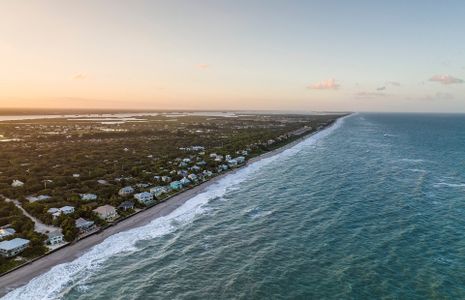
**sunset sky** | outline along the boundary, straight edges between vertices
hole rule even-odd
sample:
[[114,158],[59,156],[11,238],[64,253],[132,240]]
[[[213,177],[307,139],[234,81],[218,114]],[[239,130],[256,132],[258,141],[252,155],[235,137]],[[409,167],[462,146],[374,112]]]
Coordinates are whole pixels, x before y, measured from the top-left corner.
[[2,0],[0,4],[0,107],[55,108],[202,109],[233,109],[299,110],[402,111],[465,112],[465,1],[274,1],[97,1],[34,1]]

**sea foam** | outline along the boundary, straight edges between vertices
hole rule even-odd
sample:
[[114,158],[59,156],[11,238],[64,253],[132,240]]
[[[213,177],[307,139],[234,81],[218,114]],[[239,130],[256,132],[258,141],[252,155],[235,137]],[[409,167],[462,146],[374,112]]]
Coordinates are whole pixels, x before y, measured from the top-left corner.
[[150,240],[164,235],[174,231],[177,227],[190,222],[198,215],[207,211],[206,204],[212,199],[222,198],[227,192],[238,187],[240,183],[250,178],[263,167],[276,160],[292,156],[306,147],[313,145],[340,127],[346,117],[338,119],[333,125],[305,139],[301,142],[275,155],[257,161],[226,176],[210,186],[203,192],[188,200],[181,206],[166,216],[158,218],[146,225],[112,235],[99,244],[94,246],[87,252],[73,261],[55,266],[45,273],[33,279],[29,283],[10,292],[2,298],[15,300],[28,299],[61,299],[66,291],[82,282],[100,268],[104,262],[112,256],[120,254],[130,255],[131,252],[138,251],[137,242],[145,240]]

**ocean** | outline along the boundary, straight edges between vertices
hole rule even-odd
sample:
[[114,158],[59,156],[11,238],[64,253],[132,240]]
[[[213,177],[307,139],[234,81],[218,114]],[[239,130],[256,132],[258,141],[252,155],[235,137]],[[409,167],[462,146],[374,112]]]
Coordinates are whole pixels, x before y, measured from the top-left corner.
[[338,121],[334,126],[312,136],[294,147],[270,158],[265,159],[226,177],[166,217],[160,218],[145,226],[114,235],[73,262],[60,265],[7,295],[3,299],[382,299],[465,299],[465,115],[387,114],[355,114]]

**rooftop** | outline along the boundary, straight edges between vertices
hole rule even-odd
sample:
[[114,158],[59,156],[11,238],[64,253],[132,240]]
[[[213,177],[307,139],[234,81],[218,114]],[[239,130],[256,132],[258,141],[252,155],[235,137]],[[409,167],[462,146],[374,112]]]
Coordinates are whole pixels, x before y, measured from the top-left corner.
[[25,239],[20,238],[16,238],[8,241],[4,241],[0,242],[0,249],[2,250],[9,251],[23,246],[29,244],[30,241]]

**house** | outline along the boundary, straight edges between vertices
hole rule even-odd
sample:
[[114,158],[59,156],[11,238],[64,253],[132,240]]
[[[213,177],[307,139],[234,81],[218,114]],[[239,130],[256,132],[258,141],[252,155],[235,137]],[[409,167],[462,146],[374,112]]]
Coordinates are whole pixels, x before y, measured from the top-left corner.
[[167,176],[162,176],[161,179],[163,182],[167,183],[171,182],[171,177]]
[[125,197],[132,195],[135,191],[131,186],[128,186],[121,188],[118,193],[120,196]]
[[181,179],[180,182],[183,186],[186,186],[190,184],[191,182],[190,180],[185,177]]
[[10,185],[13,187],[20,187],[24,186],[24,182],[23,182],[19,180],[13,180],[12,184]]
[[165,194],[165,190],[164,187],[160,186],[155,186],[150,189],[150,193],[151,193],[156,197],[157,197],[163,194],[164,192]]
[[76,173],[72,175],[72,177],[77,178],[81,177],[79,176],[81,175]]
[[229,159],[227,162],[230,168],[231,167],[235,167],[239,164],[238,163],[235,159]]
[[66,214],[70,214],[74,213],[75,210],[74,207],[70,206],[66,206],[62,207],[59,209],[61,213],[65,214],[68,215]]
[[136,194],[135,193],[134,197],[138,202],[145,205],[149,205],[153,203],[154,199],[152,194],[148,192],[144,192]]
[[177,170],[177,175],[184,176],[182,177],[188,176],[188,172],[185,170],[179,170],[178,172]]
[[80,194],[80,196],[81,200],[86,201],[93,201],[97,200],[97,195],[88,193],[84,193],[86,194]]
[[125,211],[129,210],[134,208],[134,203],[131,201],[125,201],[121,203],[118,207],[118,209]]
[[1,229],[0,230],[0,239],[6,238],[6,237],[14,235],[16,233],[15,229],[11,228],[3,228]]
[[94,223],[93,221],[89,221],[82,218],[80,218],[75,221],[75,226],[81,233],[84,232],[88,231],[94,228]]
[[189,180],[193,181],[197,181],[198,179],[197,175],[195,174],[189,174],[188,177]]
[[0,242],[0,255],[4,257],[12,257],[18,254],[23,251],[29,246],[30,242],[29,240],[20,238],[15,238],[13,239],[8,241],[4,241]]
[[57,230],[47,233],[48,239],[47,238],[47,243],[50,245],[56,245],[64,242],[64,237],[60,230]]
[[234,159],[236,160],[238,164],[241,164],[245,162],[245,157],[243,156],[239,156]]
[[102,205],[104,206],[100,206],[93,210],[93,212],[97,214],[100,218],[106,221],[111,221],[119,217],[115,208],[116,207],[114,207],[110,205]]
[[180,190],[182,187],[182,183],[179,181],[174,181],[170,183],[170,188],[174,190]]

